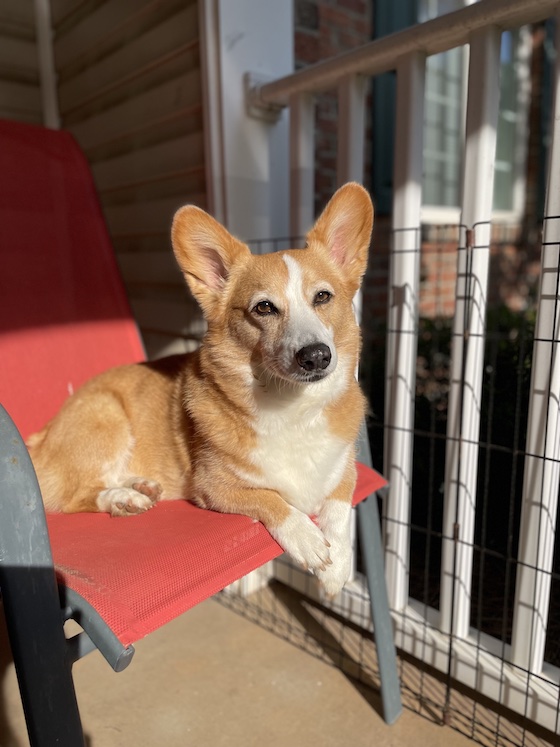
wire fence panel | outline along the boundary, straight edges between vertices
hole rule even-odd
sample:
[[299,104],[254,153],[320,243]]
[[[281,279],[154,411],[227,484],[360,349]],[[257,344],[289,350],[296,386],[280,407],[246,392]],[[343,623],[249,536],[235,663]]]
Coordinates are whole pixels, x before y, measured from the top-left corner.
[[[499,136],[498,100],[503,94],[504,30],[541,21],[559,11],[560,3],[546,0],[485,0],[444,17],[437,18],[264,86],[259,93],[269,104],[294,104],[292,168],[297,190],[306,189],[306,211],[312,200],[308,165],[313,134],[298,132],[298,127],[313,127],[309,96],[338,85],[341,99],[351,106],[340,130],[340,173],[357,174],[364,135],[350,142],[362,118],[363,90],[354,77],[396,71],[397,93],[392,222],[378,220],[374,235],[374,251],[363,290],[362,321],[365,344],[360,380],[372,407],[368,427],[374,466],[383,467],[391,485],[382,499],[387,583],[401,663],[401,679],[405,702],[420,713],[434,715],[484,745],[557,745],[560,727],[560,541],[557,529],[560,463],[560,94],[546,139],[549,151],[543,219],[536,221],[538,196],[526,195],[531,204],[512,224],[496,221],[492,206],[494,181],[504,185],[503,162],[495,154],[505,147]],[[356,542],[356,574],[340,595],[328,604],[321,598],[313,578],[284,559],[275,562],[273,585],[264,586],[249,600],[229,595],[227,603],[307,650],[336,664],[368,686],[377,687],[379,672],[368,634],[372,627]],[[461,217],[445,224],[421,223],[421,191],[426,149],[419,123],[424,119],[426,58],[469,43],[470,67],[464,138]],[[532,91],[542,122],[548,114],[540,91]],[[551,88],[560,86],[560,54],[558,50]],[[515,113],[511,108],[505,122],[511,126]]]

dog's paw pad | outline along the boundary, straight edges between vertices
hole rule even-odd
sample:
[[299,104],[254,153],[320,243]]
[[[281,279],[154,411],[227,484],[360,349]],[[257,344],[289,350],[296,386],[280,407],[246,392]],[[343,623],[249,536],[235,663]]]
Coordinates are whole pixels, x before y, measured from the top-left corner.
[[154,504],[151,498],[136,490],[130,487],[119,487],[117,488],[109,488],[100,492],[97,499],[97,504],[99,511],[109,513],[113,516],[128,516],[142,513],[151,508]]
[[144,478],[139,477],[135,477],[126,482],[126,486],[144,495],[150,499],[155,504],[160,498],[162,493],[162,487],[158,482]]

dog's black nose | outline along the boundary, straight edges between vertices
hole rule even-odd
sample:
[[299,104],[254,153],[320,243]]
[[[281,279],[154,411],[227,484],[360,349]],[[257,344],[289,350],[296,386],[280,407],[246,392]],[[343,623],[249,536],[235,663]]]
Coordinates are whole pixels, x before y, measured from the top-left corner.
[[331,350],[326,344],[320,343],[316,343],[304,347],[297,352],[295,356],[298,365],[307,372],[320,371],[325,370],[329,365],[331,361]]

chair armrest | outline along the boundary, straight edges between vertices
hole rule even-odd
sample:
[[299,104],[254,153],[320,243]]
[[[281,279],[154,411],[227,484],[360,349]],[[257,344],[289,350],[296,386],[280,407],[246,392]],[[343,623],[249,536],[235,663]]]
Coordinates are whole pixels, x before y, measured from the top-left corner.
[[[55,592],[56,587],[52,556],[42,498],[33,466],[23,439],[5,409],[0,404],[0,567],[2,574],[7,567],[28,570],[34,568],[45,570],[50,568]],[[3,594],[5,598],[7,589],[2,581]]]

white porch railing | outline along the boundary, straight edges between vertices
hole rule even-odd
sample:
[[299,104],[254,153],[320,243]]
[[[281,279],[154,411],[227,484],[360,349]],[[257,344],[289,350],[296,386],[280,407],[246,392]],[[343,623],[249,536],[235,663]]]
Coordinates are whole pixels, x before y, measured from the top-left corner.
[[[534,350],[524,488],[512,644],[508,647],[470,628],[474,528],[477,509],[477,478],[493,179],[498,111],[501,32],[559,14],[559,0],[483,0],[456,12],[410,28],[278,80],[248,88],[250,106],[271,110],[288,106],[291,114],[291,229],[294,236],[302,236],[313,221],[314,94],[327,89],[339,91],[338,181],[363,180],[364,148],[365,78],[394,70],[397,76],[396,147],[394,156],[393,245],[391,256],[386,375],[385,472],[391,485],[384,509],[386,574],[398,646],[472,688],[560,734],[559,691],[560,673],[544,664],[544,656],[560,475],[560,311],[560,90],[560,53],[557,58],[555,81],[556,103],[550,160],[537,327]],[[461,216],[462,234],[458,253],[456,314],[454,320],[447,439],[440,610],[427,610],[410,598],[408,588],[414,409],[420,277],[422,140],[426,56],[464,45],[470,46],[470,56]]]

